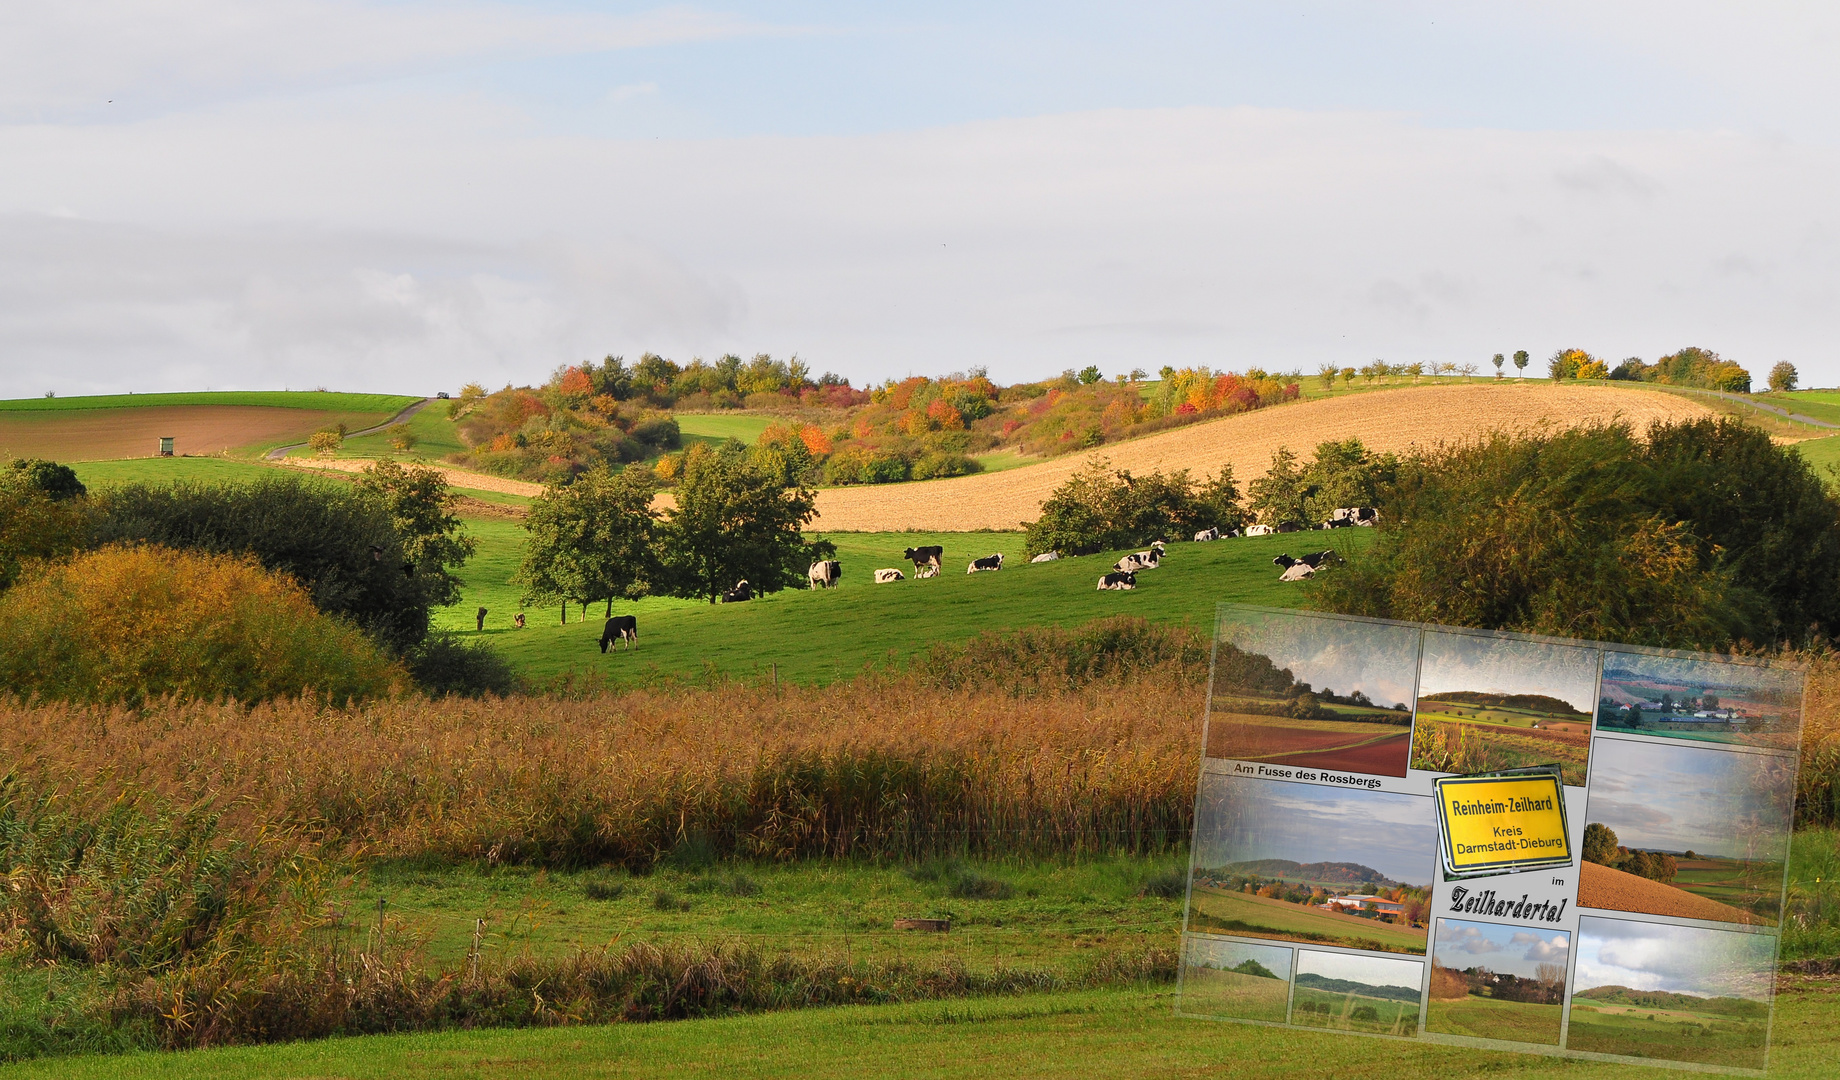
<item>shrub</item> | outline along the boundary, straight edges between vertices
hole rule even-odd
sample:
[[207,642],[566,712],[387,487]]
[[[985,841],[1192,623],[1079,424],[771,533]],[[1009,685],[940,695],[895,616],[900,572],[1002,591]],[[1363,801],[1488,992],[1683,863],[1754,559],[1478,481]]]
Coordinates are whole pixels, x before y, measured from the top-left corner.
[[912,466],[911,479],[918,480],[965,475],[981,471],[982,467],[976,460],[964,454],[947,452],[933,452],[921,456]]
[[339,431],[317,431],[311,435],[309,441],[309,446],[318,457],[332,457],[342,445],[343,438]]
[[66,556],[84,545],[90,533],[90,522],[84,502],[81,498],[60,499],[46,493],[25,474],[0,472],[0,591],[10,587],[18,578],[24,565],[31,560]]
[[87,490],[70,467],[43,459],[22,459],[13,459],[9,466],[7,480],[24,485],[39,492],[52,499],[60,501],[80,497],[87,494]]
[[161,695],[251,702],[312,692],[337,702],[389,693],[400,687],[402,673],[355,627],[316,612],[304,589],[246,557],[202,555],[153,547],[112,546],[44,567],[0,598],[0,680],[12,693],[54,699],[135,704]]
[[1040,518],[1027,525],[1026,557],[1053,550],[1071,556],[1136,547],[1155,541],[1181,539],[1204,527],[1232,528],[1239,524],[1238,493],[1229,467],[1197,489],[1186,470],[1137,476],[1123,470],[1111,472],[1107,460],[1095,458],[1053,493],[1043,505]]
[[408,673],[420,689],[432,696],[455,695],[475,698],[487,694],[507,696],[518,690],[519,678],[510,663],[484,641],[465,642],[450,633],[436,630],[410,650],[405,658]]

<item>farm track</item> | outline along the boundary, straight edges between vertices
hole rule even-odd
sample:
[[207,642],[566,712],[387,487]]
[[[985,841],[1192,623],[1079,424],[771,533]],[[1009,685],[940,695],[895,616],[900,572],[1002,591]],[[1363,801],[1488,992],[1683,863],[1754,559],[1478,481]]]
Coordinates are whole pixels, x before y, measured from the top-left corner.
[[1657,421],[1692,419],[1716,415],[1714,410],[1682,396],[1638,389],[1491,383],[1403,388],[1277,406],[1186,427],[1002,472],[903,484],[828,489],[818,493],[819,529],[839,531],[947,531],[1014,530],[1035,517],[1050,493],[1095,456],[1134,473],[1185,468],[1195,475],[1212,473],[1229,463],[1241,485],[1266,471],[1273,452],[1283,445],[1307,457],[1319,442],[1358,437],[1374,451],[1399,451],[1474,438],[1490,430],[1535,428],[1545,423],[1566,426],[1620,419],[1642,429]]
[[[480,490],[530,497],[540,495],[543,490],[542,485],[437,465],[426,465],[446,478],[454,488]],[[273,460],[275,464],[293,468],[326,470],[358,474],[376,463],[370,459],[319,459],[284,457]]]

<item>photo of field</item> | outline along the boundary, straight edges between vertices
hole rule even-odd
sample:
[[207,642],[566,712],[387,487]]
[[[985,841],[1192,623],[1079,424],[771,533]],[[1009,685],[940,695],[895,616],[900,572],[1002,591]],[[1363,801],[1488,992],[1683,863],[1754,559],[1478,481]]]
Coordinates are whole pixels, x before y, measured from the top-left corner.
[[1198,805],[1187,930],[1410,954],[1424,954],[1430,878],[1436,855],[1437,835],[1425,797],[1208,774],[1203,777]]
[[1213,757],[1405,777],[1410,746],[1411,707],[1420,632],[1414,627],[1305,613],[1232,608],[1223,613],[1217,636],[1214,685],[1210,703],[1207,754]]
[[1604,653],[1604,670],[1597,711],[1597,729],[1604,733],[1620,732],[1697,742],[1794,749],[1800,740],[1801,672],[1759,665],[1612,651]]
[[1290,1022],[1297,1025],[1411,1037],[1417,1037],[1424,968],[1420,961],[1307,951],[1300,953]]
[[1289,1000],[1292,950],[1284,947],[1253,945],[1190,934],[1185,936],[1178,1010],[1183,1014],[1209,1017],[1284,1022]]
[[1579,951],[1566,1044],[1572,1050],[1754,1069],[1764,1069],[1776,941],[1768,935],[1588,917],[1579,920]]
[[1591,716],[1598,671],[1598,653],[1595,649],[1491,635],[1429,630],[1424,636],[1410,767],[1440,773],[1468,774],[1543,764],[1560,764],[1564,784],[1578,787],[1585,783],[1590,746]]
[[1563,1019],[1562,1001],[1571,936],[1566,932],[1439,918],[1436,925],[1426,1030],[1446,1034],[1548,1045],[1559,1044]]
[[1782,755],[1738,752],[1701,746],[1598,739],[1587,810],[1578,904],[1585,907],[1726,922],[1773,925],[1779,922],[1784,866],[1790,834],[1795,760]]

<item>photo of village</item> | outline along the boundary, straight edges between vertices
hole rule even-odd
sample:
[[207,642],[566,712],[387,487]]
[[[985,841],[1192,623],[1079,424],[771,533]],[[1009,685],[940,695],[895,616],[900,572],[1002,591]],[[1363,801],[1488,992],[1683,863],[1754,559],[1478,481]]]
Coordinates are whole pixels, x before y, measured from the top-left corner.
[[1567,932],[1439,918],[1436,927],[1426,1030],[1439,1033],[1556,1046],[1561,1038],[1563,993],[1571,938]]
[[1597,709],[1597,729],[1603,733],[1628,733],[1690,741],[1794,749],[1798,744],[1801,708],[1800,673],[1758,665],[1607,651]]
[[1185,937],[1179,1011],[1185,1015],[1262,1021],[1284,1023],[1290,994],[1291,949],[1278,946],[1262,946],[1190,934]]
[[1420,632],[1415,627],[1303,613],[1233,609],[1221,623],[1209,717],[1207,754],[1211,757],[1405,777],[1410,746],[1412,699]]
[[1578,957],[1566,1041],[1567,1049],[1760,1070],[1766,1062],[1775,943],[1773,936],[1666,924],[1644,923],[1587,916],[1580,919]]
[[1583,907],[1723,922],[1773,926],[1779,923],[1784,867],[1790,834],[1795,760],[1785,755],[1738,752],[1698,746],[1601,739],[1597,743],[1583,839],[1578,904]]
[[1565,785],[1584,785],[1590,749],[1591,714],[1598,674],[1598,654],[1595,649],[1494,635],[1433,631],[1425,633],[1410,767],[1440,773],[1469,774],[1536,765],[1559,764]]
[[[1203,776],[1197,823],[1188,931],[1301,942],[1383,952],[1425,953],[1430,882],[1438,842],[1426,797],[1211,775]],[[1345,828],[1350,817],[1367,823],[1359,832]]]
[[1297,1025],[1417,1038],[1424,966],[1420,961],[1319,952],[1307,950],[1300,952],[1291,1021]]

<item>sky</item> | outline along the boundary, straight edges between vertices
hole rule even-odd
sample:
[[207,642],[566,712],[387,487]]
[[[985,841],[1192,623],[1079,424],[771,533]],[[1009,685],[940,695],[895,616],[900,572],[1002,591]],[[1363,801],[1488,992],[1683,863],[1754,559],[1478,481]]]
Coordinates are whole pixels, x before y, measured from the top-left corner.
[[1383,708],[1401,703],[1411,707],[1418,659],[1418,627],[1281,612],[1241,612],[1220,629],[1223,638],[1250,652],[1266,656],[1279,668],[1290,670],[1294,679],[1310,684],[1314,690],[1332,690],[1342,697],[1359,690]]
[[1796,759],[1788,756],[1742,753],[1697,746],[1686,746],[1597,738],[1591,757],[1587,821],[1608,825],[1625,847],[1737,858],[1773,860],[1783,859],[1789,834]]
[[1536,978],[1540,964],[1557,964],[1563,970],[1569,955],[1570,934],[1557,931],[1538,931],[1526,928],[1439,918],[1432,953],[1437,964],[1460,971],[1478,967],[1487,967],[1493,972],[1527,978]]
[[1374,986],[1419,987],[1423,981],[1423,964],[1417,961],[1380,957],[1301,950],[1296,968],[1299,974],[1315,974],[1328,978],[1348,980]]
[[1418,692],[1421,697],[1456,691],[1542,695],[1568,702],[1581,713],[1595,712],[1598,654],[1594,649],[1480,635],[1426,632],[1418,677]]
[[1346,862],[1361,864],[1398,883],[1425,886],[1431,879],[1439,842],[1428,797],[1354,789],[1346,790],[1301,783],[1209,774],[1204,774],[1195,839],[1198,846],[1197,865],[1208,867],[1266,859],[1288,859],[1299,863]]
[[1323,363],[1487,362],[1492,353],[1581,347],[1612,360],[1702,345],[1762,373],[1788,359],[1811,385],[1839,384],[1840,210],[1830,196],[1840,178],[1840,8],[1806,4],[1508,2],[729,4],[105,0],[85,5],[13,4],[0,11],[0,395],[299,386],[412,393],[539,380],[558,365],[604,355],[792,354],[861,383],[986,365],[1000,383],[1096,364],[1108,374],[1166,364],[1313,371]]
[[1638,990],[1657,990],[1705,997],[1732,996],[1768,1001],[1773,972],[1775,942],[1773,936],[1601,918],[1587,916],[1580,919],[1578,959],[1574,985],[1575,991],[1616,984]]

